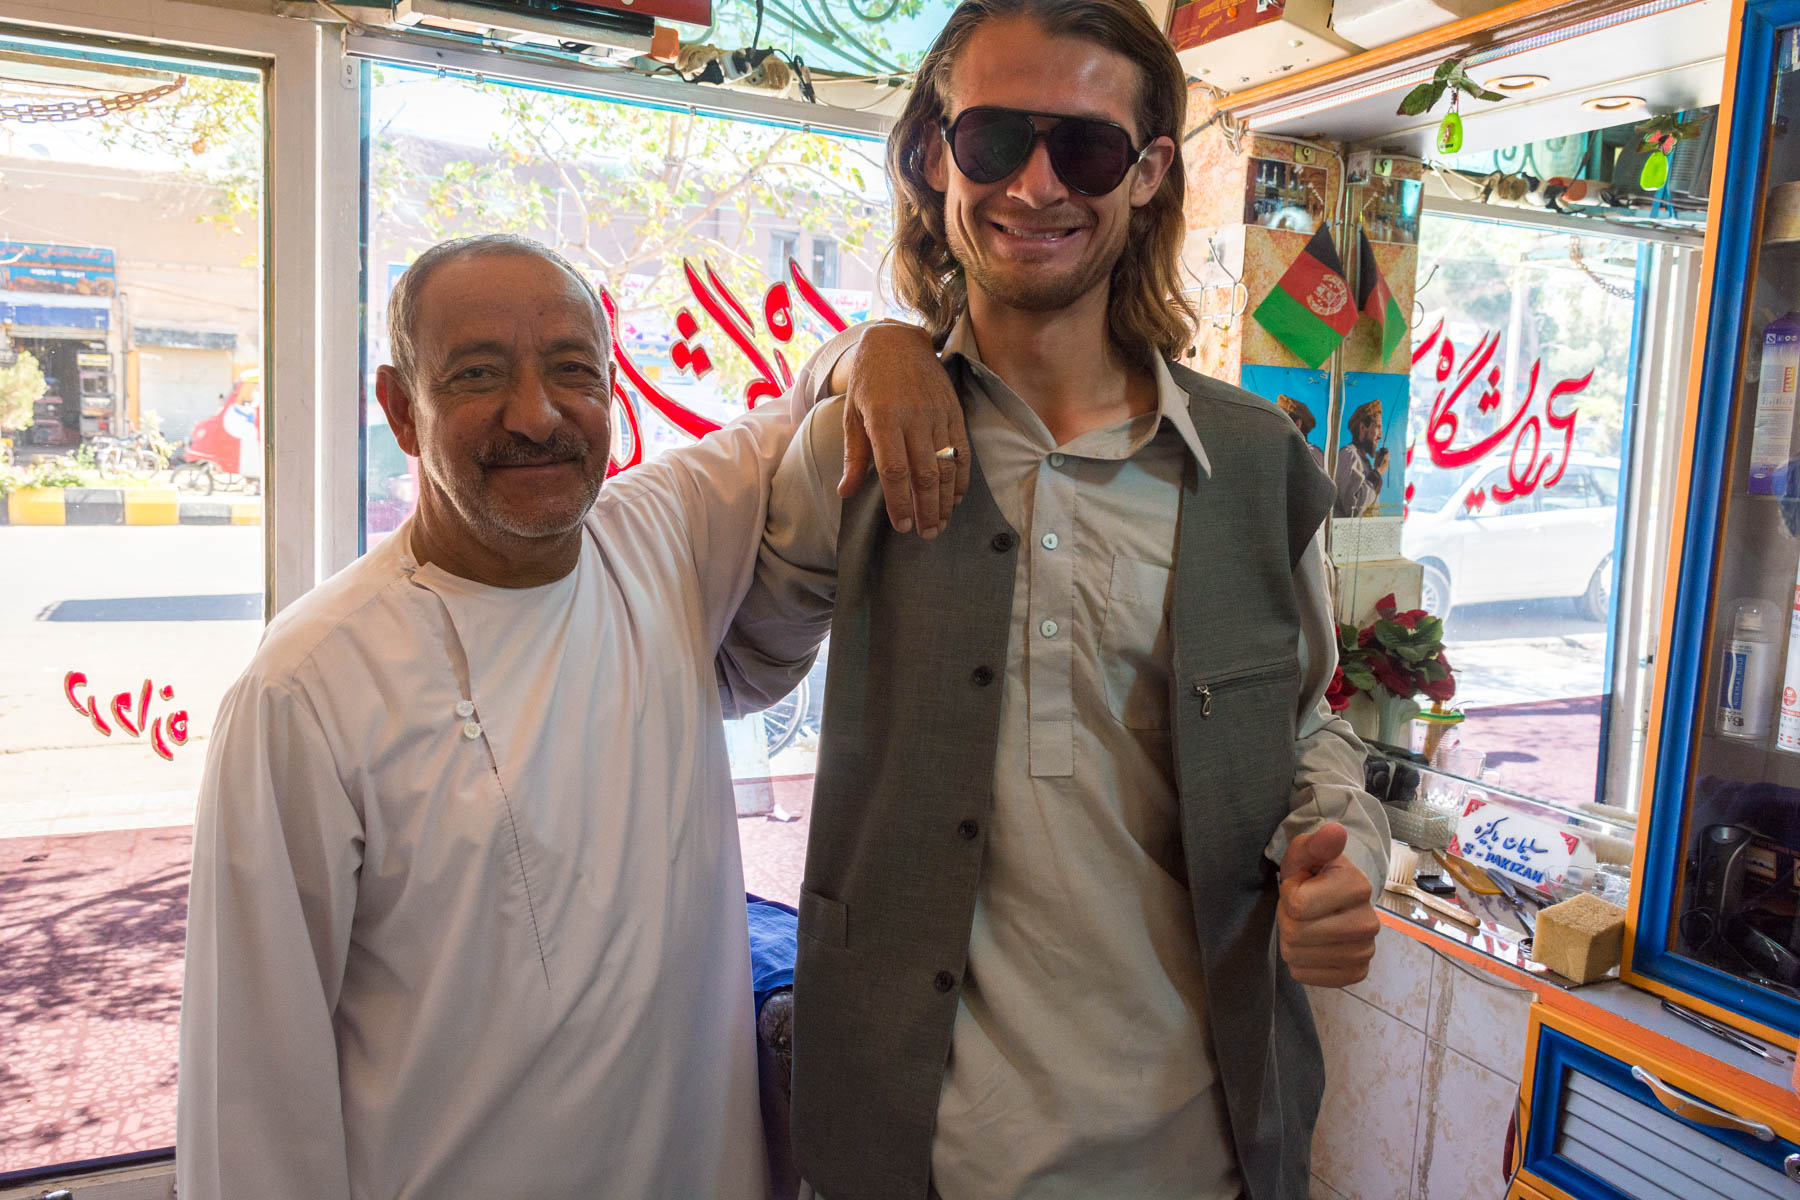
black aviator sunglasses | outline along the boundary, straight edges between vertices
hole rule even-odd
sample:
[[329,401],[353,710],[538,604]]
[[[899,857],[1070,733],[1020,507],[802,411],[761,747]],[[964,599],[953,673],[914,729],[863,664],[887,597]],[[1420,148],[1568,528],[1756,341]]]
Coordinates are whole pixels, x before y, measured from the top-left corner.
[[[1054,174],[1071,190],[1090,197],[1108,194],[1118,187],[1132,166],[1142,159],[1151,143],[1134,148],[1128,131],[1116,123],[1085,117],[1032,112],[989,106],[968,107],[953,120],[941,119],[939,127],[959,171],[976,184],[991,184],[1010,176],[1027,161],[1038,138],[1044,139]],[[1038,128],[1039,119],[1056,122],[1047,129]]]

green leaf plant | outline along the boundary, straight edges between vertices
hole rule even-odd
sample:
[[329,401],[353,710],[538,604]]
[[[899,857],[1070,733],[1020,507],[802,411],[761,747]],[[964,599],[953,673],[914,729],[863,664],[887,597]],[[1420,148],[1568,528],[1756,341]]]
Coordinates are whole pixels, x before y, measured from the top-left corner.
[[1430,111],[1442,98],[1446,92],[1465,93],[1482,100],[1499,101],[1507,97],[1482,87],[1468,75],[1459,59],[1453,57],[1446,60],[1437,67],[1432,79],[1411,89],[1402,100],[1397,111],[1397,115],[1418,116]]

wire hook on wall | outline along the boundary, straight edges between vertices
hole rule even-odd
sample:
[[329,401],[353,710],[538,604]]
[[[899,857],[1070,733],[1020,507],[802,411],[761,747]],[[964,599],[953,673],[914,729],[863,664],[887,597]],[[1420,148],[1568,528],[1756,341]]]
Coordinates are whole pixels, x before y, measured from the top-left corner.
[[[1209,235],[1207,239],[1208,266],[1216,267],[1228,282],[1221,284],[1202,284],[1200,320],[1224,329],[1229,329],[1247,309],[1249,297],[1247,285],[1224,264],[1214,237]],[[1225,292],[1223,308],[1210,311],[1207,294]]]
[[1425,279],[1414,288],[1414,294],[1412,318],[1409,323],[1409,333],[1415,332],[1423,322],[1427,311],[1422,301],[1418,297],[1432,282],[1438,273],[1442,263],[1435,263]]

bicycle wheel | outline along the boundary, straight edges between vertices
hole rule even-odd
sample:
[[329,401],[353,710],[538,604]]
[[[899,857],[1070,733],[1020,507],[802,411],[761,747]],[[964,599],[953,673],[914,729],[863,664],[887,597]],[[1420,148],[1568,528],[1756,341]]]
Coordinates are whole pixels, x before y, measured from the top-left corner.
[[202,495],[210,495],[213,490],[213,481],[209,463],[203,462],[194,463],[190,462],[179,467],[171,474],[171,484],[178,489],[195,492]]
[[766,753],[771,758],[790,745],[799,734],[806,714],[810,697],[810,683],[803,678],[795,689],[762,713]]

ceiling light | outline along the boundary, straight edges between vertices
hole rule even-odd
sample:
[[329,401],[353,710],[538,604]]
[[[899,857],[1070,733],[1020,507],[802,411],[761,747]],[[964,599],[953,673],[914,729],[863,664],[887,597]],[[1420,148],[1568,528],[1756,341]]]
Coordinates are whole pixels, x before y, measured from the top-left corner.
[[1582,102],[1584,107],[1597,112],[1613,113],[1635,108],[1647,107],[1647,102],[1643,97],[1627,95],[1614,95],[1592,98]]
[[1505,92],[1521,92],[1540,87],[1551,82],[1547,76],[1532,74],[1517,74],[1499,77],[1488,81],[1486,87]]

